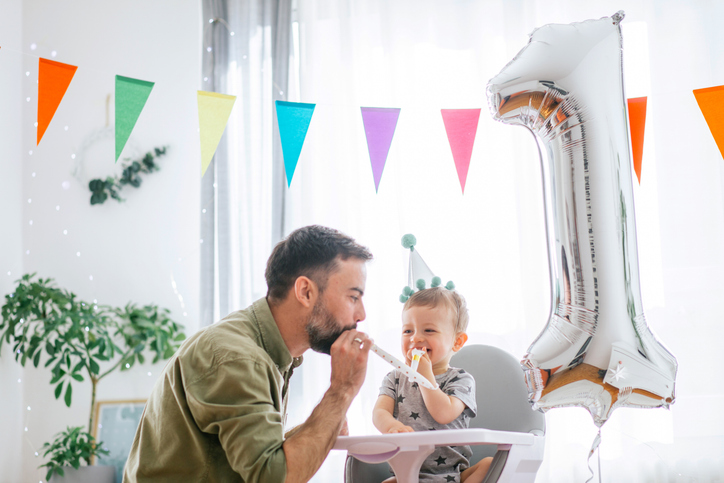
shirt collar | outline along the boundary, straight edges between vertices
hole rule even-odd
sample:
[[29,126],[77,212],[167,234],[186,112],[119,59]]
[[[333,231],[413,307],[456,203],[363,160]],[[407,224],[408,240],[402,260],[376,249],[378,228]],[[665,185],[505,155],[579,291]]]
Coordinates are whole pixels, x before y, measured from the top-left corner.
[[256,324],[264,350],[267,352],[282,373],[288,371],[291,366],[296,367],[300,365],[303,359],[301,356],[297,358],[292,357],[283,339],[269,307],[266,298],[261,298],[253,303],[252,308]]

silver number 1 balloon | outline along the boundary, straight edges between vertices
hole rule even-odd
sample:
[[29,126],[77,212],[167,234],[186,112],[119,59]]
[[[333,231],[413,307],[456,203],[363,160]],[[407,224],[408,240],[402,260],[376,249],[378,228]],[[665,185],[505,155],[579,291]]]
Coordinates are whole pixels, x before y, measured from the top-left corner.
[[540,152],[553,305],[548,323],[522,360],[531,400],[536,408],[545,409],[578,405],[588,409],[599,428],[617,407],[666,407],[674,401],[677,361],[652,334],[644,317],[641,300],[626,109],[622,78],[622,40],[620,27],[623,11],[610,17],[566,25],[546,25],[534,31],[527,46],[487,84],[487,94],[494,118],[504,123],[524,126],[534,133]]

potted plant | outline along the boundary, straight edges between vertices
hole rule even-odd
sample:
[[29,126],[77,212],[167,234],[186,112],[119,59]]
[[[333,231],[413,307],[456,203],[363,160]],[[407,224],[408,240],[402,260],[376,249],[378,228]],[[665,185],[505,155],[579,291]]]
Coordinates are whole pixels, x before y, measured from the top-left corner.
[[36,368],[45,359],[44,366],[51,370],[50,384],[55,386],[55,399],[62,397],[69,408],[72,401],[73,385],[89,380],[91,384],[91,402],[87,431],[82,426],[70,427],[56,435],[53,443],[44,443],[45,456],[50,456],[49,461],[40,467],[48,467],[46,479],[63,477],[67,468],[79,469],[84,461],[89,467],[92,457],[107,454],[100,442],[96,442],[91,434],[97,386],[101,380],[116,370],[127,371],[137,362],[145,363],[147,353],[153,354],[153,363],[170,358],[185,337],[181,326],[169,318],[170,311],[154,305],[137,306],[131,303],[121,308],[87,303],[77,298],[75,294],[54,286],[52,278],[34,280],[35,274],[26,274],[18,281],[14,292],[5,296],[0,325],[0,352],[5,342],[11,344],[15,359],[24,366],[30,360]]

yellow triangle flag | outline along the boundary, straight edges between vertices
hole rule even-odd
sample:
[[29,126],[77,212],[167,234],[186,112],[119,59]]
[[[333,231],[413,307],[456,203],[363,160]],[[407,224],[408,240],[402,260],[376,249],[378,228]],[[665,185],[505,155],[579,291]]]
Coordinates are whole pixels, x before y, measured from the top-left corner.
[[198,91],[197,99],[198,103],[199,127],[201,151],[201,162],[202,178],[205,173],[214,155],[224,131],[234,104],[237,97],[213,92]]

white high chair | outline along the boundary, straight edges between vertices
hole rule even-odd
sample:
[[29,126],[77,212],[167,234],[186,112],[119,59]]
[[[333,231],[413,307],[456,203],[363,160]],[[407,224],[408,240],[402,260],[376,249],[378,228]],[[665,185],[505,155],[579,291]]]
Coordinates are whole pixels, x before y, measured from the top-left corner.
[[520,483],[533,482],[543,459],[544,447],[545,418],[543,413],[532,410],[528,400],[523,373],[518,360],[510,354],[495,347],[482,345],[469,345],[460,350],[451,360],[451,365],[466,370],[475,378],[478,413],[471,421],[469,429],[390,434],[380,434],[368,436],[339,436],[333,449],[348,451],[345,470],[345,483],[378,483],[391,476],[390,466],[399,483],[418,483],[420,468],[426,457],[438,446],[471,445],[473,452],[471,466],[485,456],[495,456],[484,483]]

